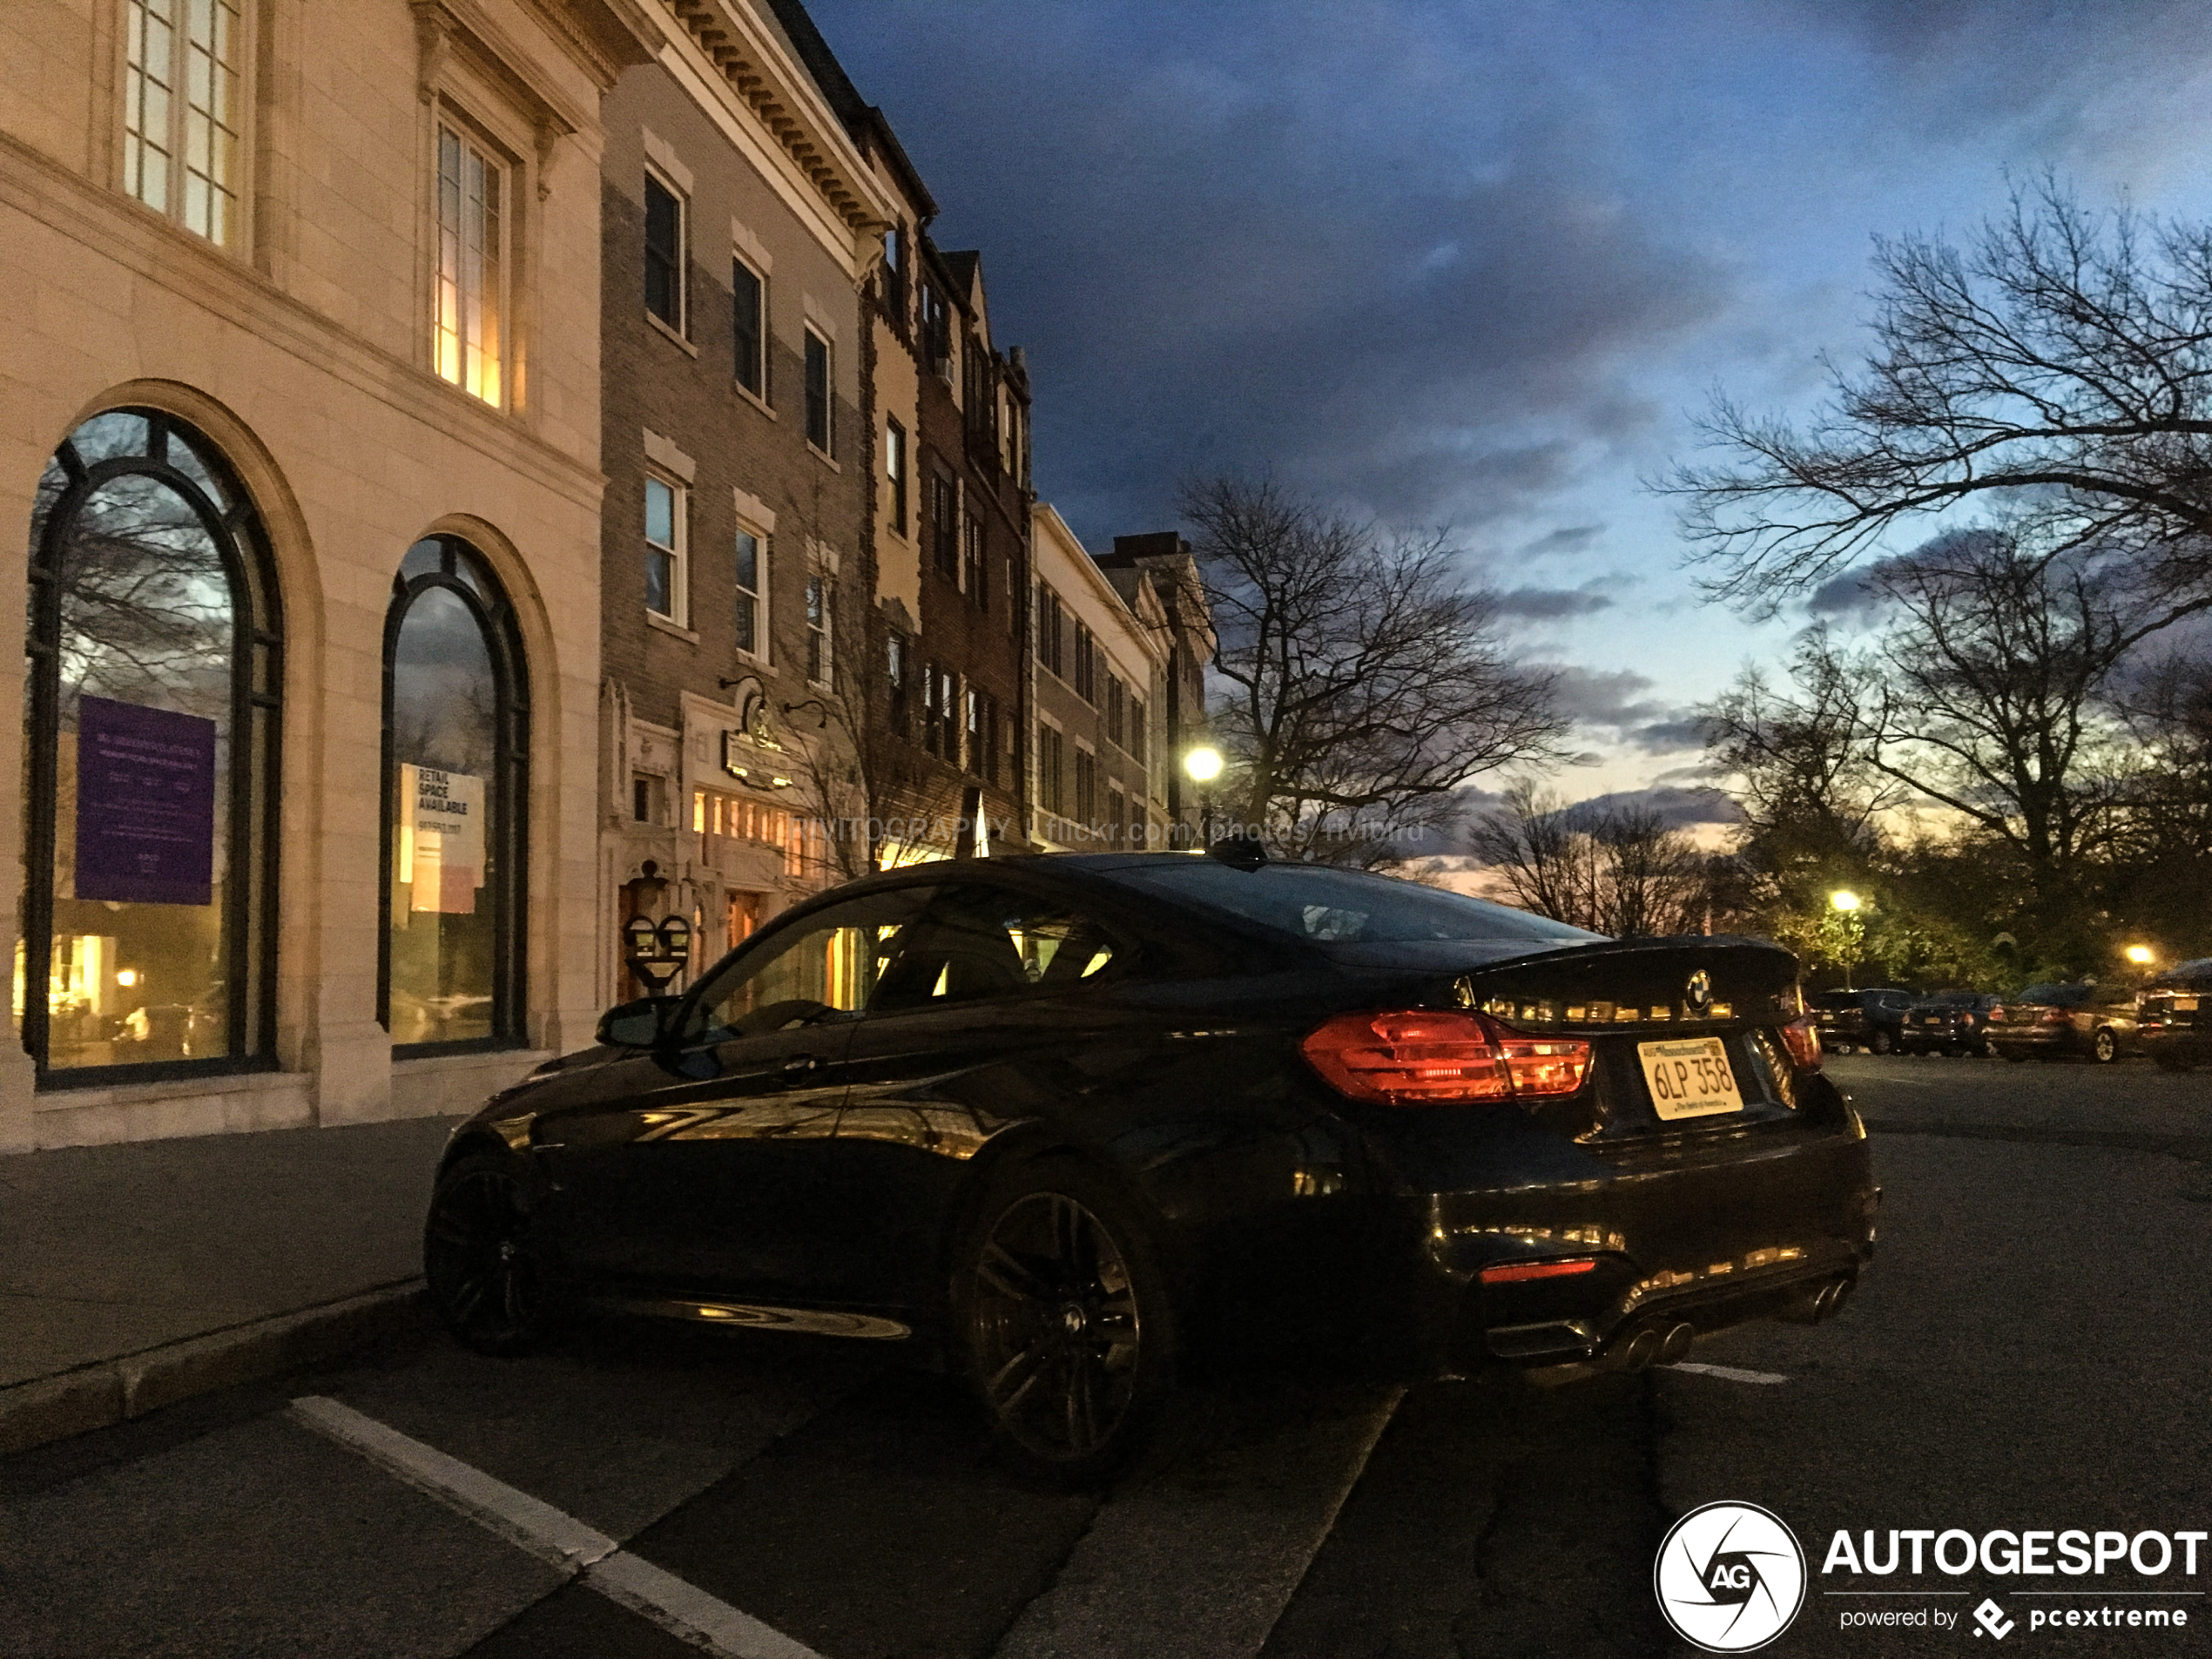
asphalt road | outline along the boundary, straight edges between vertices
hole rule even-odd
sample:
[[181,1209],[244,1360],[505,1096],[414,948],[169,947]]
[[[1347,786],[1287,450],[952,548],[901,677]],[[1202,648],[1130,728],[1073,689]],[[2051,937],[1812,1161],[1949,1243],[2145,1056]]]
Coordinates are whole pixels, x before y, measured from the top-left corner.
[[[2211,1574],[2073,1579],[1820,1573],[1838,1529],[2166,1531],[2210,1527],[2212,1331],[2203,1291],[2212,1274],[2212,1076],[1855,1055],[1830,1063],[1871,1123],[1885,1196],[1880,1255],[1849,1312],[1829,1326],[1752,1326],[1701,1344],[1695,1366],[1540,1389],[1508,1375],[1395,1391],[1293,1386],[1191,1396],[1158,1453],[1102,1497],[1039,1490],[995,1465],[958,1391],[866,1352],[651,1326],[601,1325],[530,1360],[486,1361],[427,1333],[322,1370],[192,1402],[124,1426],[0,1461],[0,1656],[498,1656],[510,1659],[696,1656],[704,1630],[733,1651],[843,1658],[1432,1659],[1689,1653],[1662,1624],[1649,1588],[1654,1550],[1674,1518],[1715,1500],[1750,1501],[1784,1518],[1809,1554],[1810,1595],[1773,1654],[1909,1655],[1980,1642],[1970,1610],[1992,1598],[2014,1642],[2059,1641],[2068,1653],[2184,1652],[2212,1641]],[[2204,1610],[2186,1629],[2031,1632],[2031,1612],[2093,1604]],[[1958,1627],[1843,1628],[1867,1608],[1960,1620]]]

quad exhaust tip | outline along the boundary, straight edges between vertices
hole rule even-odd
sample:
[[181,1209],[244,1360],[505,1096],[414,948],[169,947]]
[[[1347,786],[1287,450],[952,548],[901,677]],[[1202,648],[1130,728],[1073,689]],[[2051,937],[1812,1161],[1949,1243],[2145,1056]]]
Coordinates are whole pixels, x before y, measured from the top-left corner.
[[1693,1325],[1684,1322],[1665,1326],[1652,1324],[1640,1328],[1609,1349],[1602,1363],[1605,1369],[1641,1372],[1653,1365],[1671,1365],[1688,1356],[1697,1333]]

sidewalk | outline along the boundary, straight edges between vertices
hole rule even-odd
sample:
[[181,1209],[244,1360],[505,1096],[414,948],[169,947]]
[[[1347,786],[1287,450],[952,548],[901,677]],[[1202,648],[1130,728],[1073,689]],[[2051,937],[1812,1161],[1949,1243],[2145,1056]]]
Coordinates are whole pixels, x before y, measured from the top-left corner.
[[142,1142],[0,1157],[0,1453],[134,1416],[185,1397],[336,1352],[407,1318],[419,1284],[421,1231],[433,1168],[454,1118],[425,1118],[336,1129],[306,1129]]

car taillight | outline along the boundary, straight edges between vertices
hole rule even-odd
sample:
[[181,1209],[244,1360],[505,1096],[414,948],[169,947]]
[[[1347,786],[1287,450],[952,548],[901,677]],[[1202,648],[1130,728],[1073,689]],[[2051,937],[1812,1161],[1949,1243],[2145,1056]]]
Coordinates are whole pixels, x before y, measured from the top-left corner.
[[2003,1006],[1994,1006],[1988,1010],[1986,1017],[1989,1022],[1995,1023],[2004,1022],[2006,1019],[2006,1012]]
[[1580,1088],[1589,1066],[1590,1045],[1586,1040],[1533,1035],[1512,1030],[1483,1015],[1457,1010],[1405,1010],[1344,1014],[1328,1020],[1303,1040],[1301,1052],[1326,1082],[1351,1099],[1386,1105],[1447,1105],[1571,1094]]
[[2040,1016],[2040,1023],[2067,1023],[2072,1017],[2067,1010],[2054,1008],[2044,1010]]
[[1781,1036],[1795,1067],[1801,1070],[1817,1070],[1821,1064],[1822,1051],[1819,1033],[1817,1027],[1808,1019],[1801,1018],[1781,1027]]
[[1598,1264],[1595,1258],[1587,1258],[1499,1264],[1483,1268],[1480,1274],[1480,1282],[1487,1285],[1521,1282],[1527,1280],[1581,1275],[1593,1271]]

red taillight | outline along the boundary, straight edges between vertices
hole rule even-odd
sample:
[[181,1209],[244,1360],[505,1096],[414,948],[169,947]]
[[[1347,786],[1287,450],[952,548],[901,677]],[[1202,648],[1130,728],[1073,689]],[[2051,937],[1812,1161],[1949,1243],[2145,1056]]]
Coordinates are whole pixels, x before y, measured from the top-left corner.
[[2055,1008],[2045,1009],[2039,1017],[2041,1023],[2067,1023],[2073,1016],[2066,1010]]
[[1465,1011],[1405,1010],[1340,1015],[1324,1023],[1304,1040],[1301,1052],[1325,1082],[1352,1099],[1387,1105],[1453,1104],[1571,1094],[1580,1088],[1588,1068],[1590,1044],[1582,1039],[1537,1036],[1511,1030],[1484,1015]]
[[1808,1071],[1817,1069],[1821,1064],[1822,1050],[1818,1028],[1810,1019],[1801,1018],[1782,1026],[1780,1035],[1797,1069]]
[[1481,1282],[1487,1285],[1578,1275],[1594,1271],[1597,1264],[1595,1258],[1576,1258],[1573,1259],[1502,1264],[1482,1268],[1479,1276]]
[[1986,1014],[1986,1020],[1993,1024],[2006,1022],[2006,1012],[2003,1007],[2000,1005],[1993,1007]]

